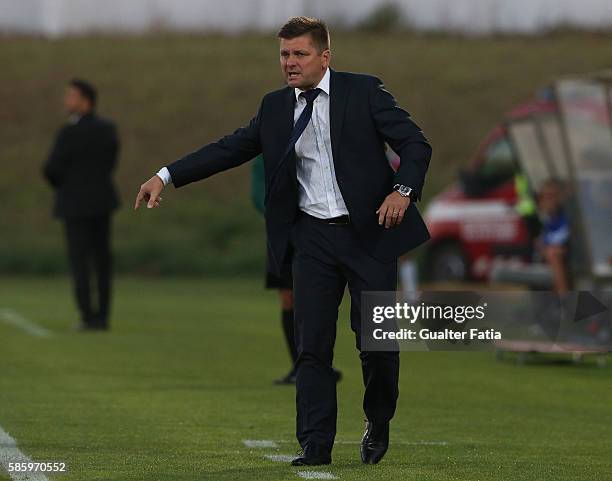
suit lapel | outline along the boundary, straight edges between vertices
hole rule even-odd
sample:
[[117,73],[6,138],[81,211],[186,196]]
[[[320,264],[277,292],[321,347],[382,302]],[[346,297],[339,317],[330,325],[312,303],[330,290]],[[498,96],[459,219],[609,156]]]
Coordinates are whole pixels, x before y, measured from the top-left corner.
[[337,165],[339,154],[338,148],[340,144],[341,131],[344,119],[346,103],[348,96],[348,87],[342,77],[335,71],[330,68],[330,134],[334,164]]
[[279,117],[279,133],[281,141],[281,154],[285,151],[290,139],[294,124],[294,118],[295,102],[296,102],[294,90],[293,88],[287,87],[287,91],[284,98],[282,108]]
[[[294,125],[294,115],[296,99],[295,96],[295,92],[293,88],[288,87],[283,101],[282,110],[279,117],[279,133],[281,141],[280,145],[281,149],[280,151],[279,162],[282,162],[282,156],[290,140]],[[286,165],[289,170],[291,180],[297,181],[296,165],[294,160],[287,159]]]

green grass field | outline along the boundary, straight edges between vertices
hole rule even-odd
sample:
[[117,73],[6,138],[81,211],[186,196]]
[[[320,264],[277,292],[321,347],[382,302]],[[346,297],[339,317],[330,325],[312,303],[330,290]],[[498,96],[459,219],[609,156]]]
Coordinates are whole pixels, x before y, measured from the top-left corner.
[[[70,472],[49,479],[82,481],[297,480],[299,469],[265,459],[264,454],[294,454],[298,446],[294,439],[294,388],[273,386],[270,381],[286,371],[288,357],[282,342],[275,293],[263,291],[260,280],[121,279],[116,282],[114,329],[108,333],[76,333],[70,329],[76,318],[67,279],[0,278],[0,308],[10,308],[53,332],[52,338],[37,338],[0,321],[0,426],[16,440],[22,452],[37,461],[66,461]],[[577,365],[540,362],[524,366],[495,361],[493,353],[403,353],[399,409],[392,426],[390,451],[379,466],[362,466],[357,447],[362,431],[360,370],[344,304],[341,315],[335,363],[346,376],[339,386],[339,423],[333,465],[312,469],[332,473],[341,480],[566,480],[602,481],[612,479],[612,411],[611,368],[598,369],[593,362]],[[243,439],[277,440],[278,449],[246,448]],[[11,479],[0,469],[0,481]]]

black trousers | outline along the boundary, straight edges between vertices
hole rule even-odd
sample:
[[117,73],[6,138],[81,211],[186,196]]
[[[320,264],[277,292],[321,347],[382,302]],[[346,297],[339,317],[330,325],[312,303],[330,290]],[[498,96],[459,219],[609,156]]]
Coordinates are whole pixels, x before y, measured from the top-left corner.
[[[106,326],[108,322],[111,290],[111,265],[110,234],[111,226],[110,215],[96,217],[73,219],[65,219],[65,228],[69,260],[77,304],[81,314],[81,320],[88,325],[99,326]],[[96,279],[97,293],[97,301],[94,307],[92,300],[90,282],[92,277]]]
[[307,215],[301,215],[294,226],[292,240],[295,250],[293,262],[296,343],[298,347],[296,394],[297,419],[296,436],[302,448],[310,441],[331,451],[335,438],[337,413],[336,384],[332,366],[338,311],[347,283],[351,298],[350,320],[361,362],[365,391],[363,401],[363,409],[368,420],[375,422],[387,422],[393,417],[398,396],[399,352],[370,352],[360,350],[361,318],[361,291],[387,291],[397,289],[397,261],[385,263],[370,256],[361,245],[356,230],[350,225],[326,224]]

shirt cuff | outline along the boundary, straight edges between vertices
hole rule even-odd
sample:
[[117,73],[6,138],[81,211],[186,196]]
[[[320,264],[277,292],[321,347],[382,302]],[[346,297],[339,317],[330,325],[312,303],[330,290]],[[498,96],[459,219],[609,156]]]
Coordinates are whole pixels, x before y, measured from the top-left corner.
[[167,167],[164,167],[158,171],[156,175],[161,178],[165,186],[172,182],[172,179],[169,171]]

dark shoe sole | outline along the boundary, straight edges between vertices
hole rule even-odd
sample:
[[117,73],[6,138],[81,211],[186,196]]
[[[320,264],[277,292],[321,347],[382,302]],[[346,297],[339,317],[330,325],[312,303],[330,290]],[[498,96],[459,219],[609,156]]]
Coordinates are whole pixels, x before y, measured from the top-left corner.
[[310,466],[327,465],[331,464],[331,459],[327,460],[308,460],[300,458],[298,459],[294,459],[291,463],[292,466]]

